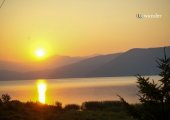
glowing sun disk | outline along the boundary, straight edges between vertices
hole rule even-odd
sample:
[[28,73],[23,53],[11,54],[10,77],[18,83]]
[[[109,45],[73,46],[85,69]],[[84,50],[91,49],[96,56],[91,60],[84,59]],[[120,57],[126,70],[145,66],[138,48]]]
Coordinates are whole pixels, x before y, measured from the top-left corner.
[[42,49],[37,49],[36,52],[36,56],[39,57],[43,57],[45,55],[45,51]]

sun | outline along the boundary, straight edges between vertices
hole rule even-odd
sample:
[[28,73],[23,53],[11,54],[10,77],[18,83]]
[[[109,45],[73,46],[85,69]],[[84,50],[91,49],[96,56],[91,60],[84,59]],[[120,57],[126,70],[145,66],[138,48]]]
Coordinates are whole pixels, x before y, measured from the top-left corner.
[[41,80],[39,80],[37,84],[38,90],[38,99],[40,103],[45,104],[46,100],[46,85],[45,81]]
[[45,56],[45,52],[44,49],[40,48],[36,50],[35,53],[37,57],[41,58]]

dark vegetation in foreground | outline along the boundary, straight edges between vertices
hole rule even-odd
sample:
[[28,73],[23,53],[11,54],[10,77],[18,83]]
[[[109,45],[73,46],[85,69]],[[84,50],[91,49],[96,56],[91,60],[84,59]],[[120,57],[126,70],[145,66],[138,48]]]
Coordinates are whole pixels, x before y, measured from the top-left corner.
[[97,101],[91,102],[84,102],[81,106],[74,104],[69,104],[63,107],[61,103],[56,101],[56,105],[49,105],[43,104],[36,102],[28,102],[24,103],[17,100],[10,100],[10,96],[6,94],[3,94],[0,100],[0,120],[132,120],[126,113],[124,108],[122,102],[118,101],[111,101],[95,102]]
[[160,70],[160,74],[158,75],[162,78],[157,82],[156,83],[153,79],[152,81],[148,78],[143,77],[139,75],[137,77],[137,81],[139,90],[138,94],[139,98],[139,100],[141,103],[139,107],[133,107],[135,106],[128,104],[121,96],[120,98],[124,105],[128,111],[129,115],[133,116],[136,120],[170,120],[170,58],[167,58],[165,48],[164,49],[164,57],[157,60],[158,67]]

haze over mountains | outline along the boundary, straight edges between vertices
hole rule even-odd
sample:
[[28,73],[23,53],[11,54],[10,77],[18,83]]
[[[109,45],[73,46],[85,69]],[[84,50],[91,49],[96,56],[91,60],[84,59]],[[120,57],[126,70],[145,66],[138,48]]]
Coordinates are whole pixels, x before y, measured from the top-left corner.
[[66,65],[74,63],[79,61],[85,58],[81,57],[73,57],[65,56],[57,55],[52,57],[51,57],[46,60],[42,61],[32,62],[25,63],[17,62],[1,61],[0,62],[0,70],[8,70],[12,71],[25,72],[38,70],[47,69],[51,69],[60,67]]
[[[101,55],[95,56],[88,58],[75,57],[61,56],[56,56],[40,63],[35,64],[26,64],[16,63],[4,62],[0,62],[0,80],[16,80],[23,79],[54,78],[66,78],[87,77],[101,77],[122,76],[128,76],[140,74],[143,75],[157,75],[159,71],[159,69],[155,66],[157,66],[156,59],[158,58],[162,58],[164,54],[163,51],[163,47],[158,47],[160,48],[153,48],[143,49],[137,48],[131,49],[123,53],[110,54],[106,55]],[[170,47],[166,48],[167,57],[170,57]]]

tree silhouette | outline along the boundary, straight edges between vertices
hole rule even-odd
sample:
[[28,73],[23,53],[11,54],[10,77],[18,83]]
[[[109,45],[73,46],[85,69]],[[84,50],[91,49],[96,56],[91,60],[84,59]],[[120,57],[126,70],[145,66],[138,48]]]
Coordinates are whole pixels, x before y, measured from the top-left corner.
[[140,105],[136,106],[128,104],[123,98],[119,96],[121,100],[126,108],[129,114],[135,118],[135,119],[142,120],[170,120],[170,58],[167,58],[165,48],[164,49],[164,57],[162,58],[160,58],[156,61],[160,70],[160,74],[158,75],[162,78],[157,83],[153,80],[151,81],[149,77],[146,78],[139,75],[137,75],[137,86],[139,89],[138,93],[137,95],[139,96],[139,100],[141,103]]
[[8,103],[10,101],[11,97],[7,94],[2,94],[1,99],[3,103]]
[[57,101],[56,100],[55,105],[57,109],[58,110],[62,110],[62,103]]

